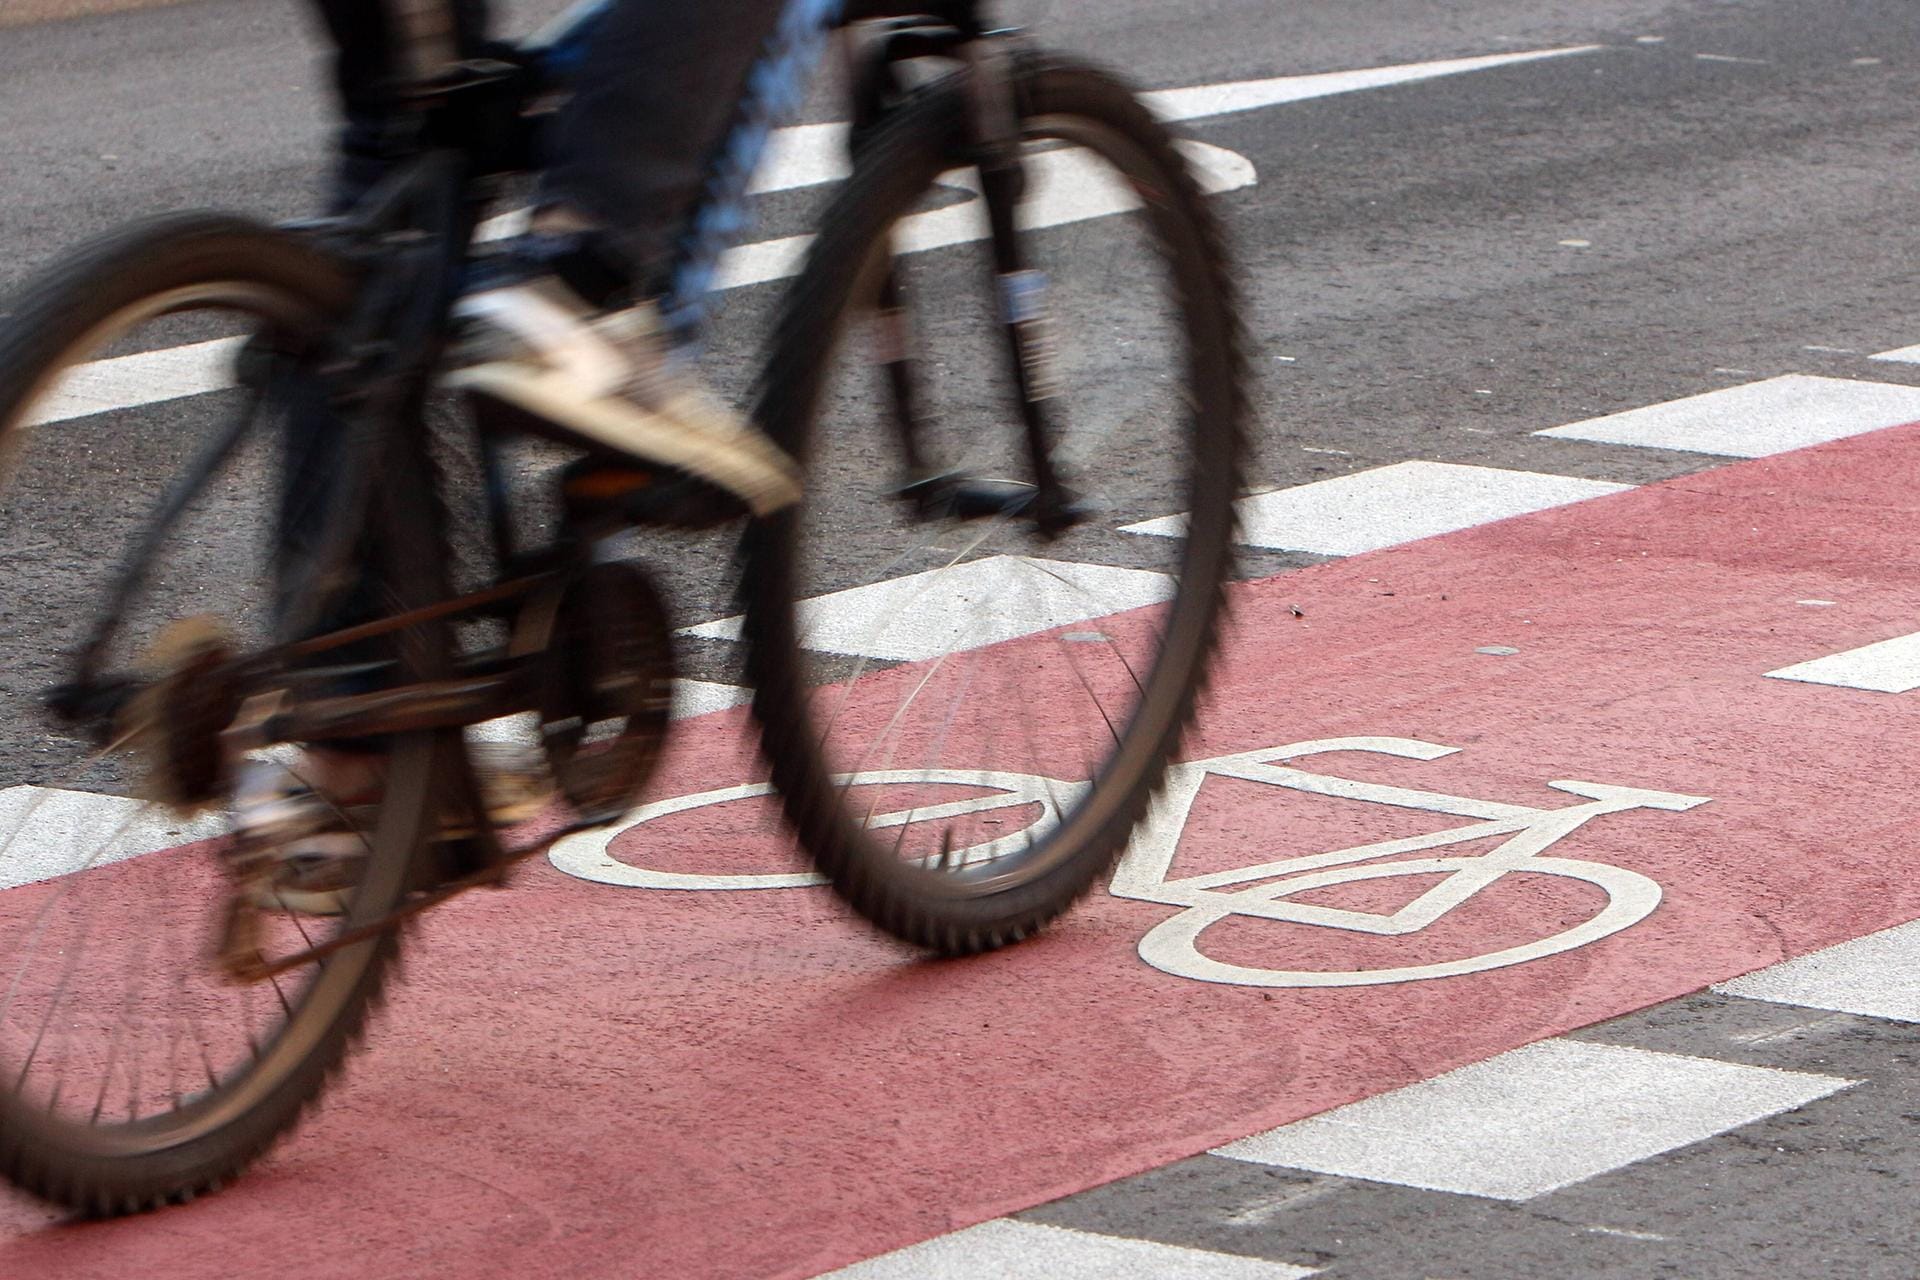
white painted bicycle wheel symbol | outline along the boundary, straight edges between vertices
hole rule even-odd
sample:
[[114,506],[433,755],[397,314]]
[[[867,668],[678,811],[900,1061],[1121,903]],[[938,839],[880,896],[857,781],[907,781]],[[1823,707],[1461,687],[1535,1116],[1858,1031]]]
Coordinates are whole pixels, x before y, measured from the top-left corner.
[[[1684,811],[1706,803],[1708,798],[1564,779],[1546,784],[1584,802],[1546,810],[1309,773],[1281,762],[1332,752],[1368,753],[1428,761],[1460,750],[1402,737],[1351,737],[1317,740],[1176,765],[1163,792],[1114,873],[1109,889],[1113,896],[1183,908],[1142,936],[1137,951],[1148,964],[1169,974],[1205,982],[1264,987],[1330,987],[1390,984],[1462,975],[1518,964],[1585,946],[1630,927],[1652,913],[1662,897],[1658,883],[1637,871],[1604,863],[1543,855],[1544,851],[1599,816],[1637,809]],[[1236,916],[1386,937],[1417,935],[1506,877],[1540,875],[1581,881],[1599,888],[1605,902],[1593,916],[1544,937],[1459,959],[1362,970],[1284,970],[1225,963],[1206,954],[1207,930]],[[1447,814],[1472,820],[1456,828],[1195,876],[1168,878],[1182,835],[1199,792],[1209,777],[1232,778],[1365,803]],[[1087,784],[1012,772],[946,769],[863,773],[844,778],[849,786],[942,785],[985,789],[989,794],[874,815],[872,825],[889,827],[1027,806],[1038,813],[1026,827],[946,856],[981,861],[1021,847],[1053,825]],[[615,832],[685,811],[769,794],[768,785],[750,783],[647,804],[609,831],[583,833],[557,843],[549,856],[556,868],[584,879],[633,888],[731,890],[802,887],[822,883],[811,873],[700,875],[651,869],[614,859],[607,850]],[[1371,912],[1297,901],[1300,895],[1334,886],[1412,876],[1439,876],[1439,881],[1393,912]],[[1405,856],[1496,838],[1499,843],[1481,855],[1415,858]]]

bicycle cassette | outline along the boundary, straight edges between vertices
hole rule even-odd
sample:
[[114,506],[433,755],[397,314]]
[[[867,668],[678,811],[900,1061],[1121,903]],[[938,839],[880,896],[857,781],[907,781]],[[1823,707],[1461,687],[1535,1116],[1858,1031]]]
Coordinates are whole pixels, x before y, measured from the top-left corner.
[[592,824],[609,822],[626,812],[658,763],[669,723],[676,669],[668,614],[662,595],[644,570],[628,562],[593,564],[564,588],[553,607],[548,640],[544,647],[540,705],[541,739],[557,786],[579,815]]
[[224,798],[228,772],[221,734],[239,713],[241,689],[231,677],[233,648],[225,631],[209,617],[194,617],[175,621],[160,633],[146,655],[145,664],[154,678],[129,700],[120,717],[119,732],[146,762],[144,790],[153,798],[181,812],[193,812]]

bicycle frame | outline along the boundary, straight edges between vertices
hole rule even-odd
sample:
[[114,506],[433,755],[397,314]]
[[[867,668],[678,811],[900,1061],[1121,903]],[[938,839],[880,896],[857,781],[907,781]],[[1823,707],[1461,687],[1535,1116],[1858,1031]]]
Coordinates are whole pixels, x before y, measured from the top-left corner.
[[[879,25],[865,51],[851,49],[856,132],[876,126],[902,87],[899,64],[928,56],[959,60],[974,78],[975,138],[1003,300],[1006,340],[1034,469],[1032,484],[931,474],[916,445],[917,404],[910,356],[902,343],[885,362],[907,478],[900,492],[928,516],[989,517],[1026,514],[1046,530],[1061,531],[1077,518],[1051,462],[1045,401],[1050,393],[1037,317],[1042,282],[1023,263],[1012,217],[1024,180],[1016,148],[1018,122],[1000,51],[983,21],[981,0],[791,0],[710,183],[680,242],[666,314],[682,325],[694,325],[722,254],[745,224],[748,187],[776,117],[796,108],[821,43],[832,30],[855,21]],[[472,117],[498,121],[500,105],[562,90],[577,73],[614,0],[584,0],[527,39],[519,68],[489,63],[442,64],[414,84],[423,120],[422,143],[449,138],[453,143],[403,167],[366,198],[347,222],[346,239],[364,244],[406,210],[431,211],[411,228],[442,253],[432,264],[417,263],[413,293],[425,300],[398,328],[371,326],[386,343],[419,357],[379,376],[397,392],[380,398],[385,405],[415,404],[423,397],[473,225],[473,200],[460,197],[474,177],[490,172],[502,157],[486,152],[463,122]],[[472,722],[525,709],[526,691],[501,675],[464,674],[437,685],[310,704],[259,723],[259,730],[309,738],[365,736]],[[474,609],[501,611],[552,585],[555,563],[529,563],[511,543],[506,487],[484,432],[481,457],[495,549],[508,580],[486,596],[448,602],[437,617]],[[396,28],[409,41],[405,66],[429,67],[450,19],[443,0],[396,0]],[[424,620],[419,614],[360,627],[298,646],[303,657]],[[354,548],[358,520],[343,517],[321,582],[344,567]],[[883,323],[901,308],[897,277],[889,271],[878,297]],[[377,463],[377,441],[364,446],[356,466],[370,472]]]
[[[529,555],[513,545],[507,489],[489,432],[479,433],[485,497],[501,578],[482,591],[319,635],[312,634],[354,574],[371,514],[380,520],[382,457],[394,446],[425,450],[423,412],[484,194],[474,184],[516,158],[512,141],[503,148],[488,128],[521,117],[531,96],[561,89],[580,66],[612,0],[585,0],[528,41],[519,64],[450,60],[452,26],[445,0],[391,0],[418,127],[415,158],[400,162],[347,216],[298,226],[362,269],[366,284],[320,374],[350,433],[341,457],[346,498],[329,519],[293,598],[307,606],[285,634],[310,637],[233,659],[221,674],[246,702],[226,741],[242,751],[287,741],[320,742],[449,729],[537,708],[537,664],[560,593],[592,563],[590,540],[579,537]],[[673,278],[681,320],[695,312],[723,250],[743,224],[748,185],[776,115],[798,104],[813,57],[831,31],[850,22],[878,23],[864,49],[850,47],[857,132],[875,127],[905,86],[899,64],[928,56],[957,61],[969,77],[973,148],[989,213],[1008,353],[1033,466],[1031,483],[931,474],[917,448],[913,364],[903,345],[886,362],[906,474],[900,494],[928,518],[1030,517],[1043,532],[1062,529],[1077,518],[1050,461],[1045,358],[1035,325],[1043,282],[1022,263],[1012,216],[1024,180],[1015,143],[1019,126],[1000,33],[985,29],[977,0],[793,0],[709,190],[688,225]],[[466,615],[506,619],[516,630],[507,648],[444,658],[426,682],[355,693],[326,692],[342,669],[318,666],[346,646],[404,636],[410,629]],[[95,669],[148,555],[184,503],[171,501],[156,514],[154,537],[131,558],[118,593],[54,704],[64,715],[108,723],[133,690]],[[900,308],[899,280],[889,270],[878,296],[883,322]],[[239,433],[186,477],[190,491],[217,469]]]

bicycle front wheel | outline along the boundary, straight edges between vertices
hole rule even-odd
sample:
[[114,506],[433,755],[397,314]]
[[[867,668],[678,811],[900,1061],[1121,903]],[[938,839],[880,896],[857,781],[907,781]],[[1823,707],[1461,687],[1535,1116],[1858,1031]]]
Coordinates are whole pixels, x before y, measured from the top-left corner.
[[[137,226],[78,254],[14,300],[0,344],[0,896],[0,1173],[32,1192],[90,1213],[128,1212],[193,1195],[234,1176],[301,1115],[360,1028],[395,949],[390,931],[345,939],[399,904],[427,814],[434,741],[422,734],[393,743],[385,801],[355,820],[367,856],[341,914],[317,914],[270,901],[250,908],[249,960],[310,959],[268,977],[244,976],[231,966],[234,832],[217,735],[233,716],[214,666],[195,668],[211,636],[237,654],[271,642],[274,546],[292,381],[318,357],[352,297],[352,283],[330,259],[289,236],[239,219],[193,214]],[[202,769],[194,813],[149,798]],[[89,697],[118,709],[88,712]]]
[[[1245,419],[1241,341],[1223,251],[1203,187],[1231,184],[1214,149],[1176,144],[1124,86],[1098,70],[1055,59],[1023,58],[1016,75],[1026,192],[1017,212],[1019,271],[992,244],[968,147],[964,93],[952,85],[924,92],[864,141],[787,303],[759,400],[760,422],[807,461],[805,504],[750,530],[745,625],[768,764],[800,839],[839,894],[887,932],[948,954],[980,951],[1024,938],[1058,916],[1115,863],[1178,745],[1206,676],[1231,563]],[[1069,520],[1046,519],[1041,469],[1052,469],[1072,504]],[[859,328],[871,329],[873,365],[849,358]],[[1038,446],[1021,402],[1041,401]],[[735,635],[739,619],[692,631],[694,635]],[[1024,326],[1025,362],[1011,359],[1013,326]]]

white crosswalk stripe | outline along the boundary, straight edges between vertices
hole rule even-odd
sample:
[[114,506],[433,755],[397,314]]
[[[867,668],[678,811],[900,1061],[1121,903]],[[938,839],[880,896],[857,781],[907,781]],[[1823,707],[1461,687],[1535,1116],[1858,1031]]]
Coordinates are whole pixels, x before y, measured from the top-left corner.
[[[1172,578],[1153,572],[1012,556],[995,556],[856,587],[803,602],[799,610],[799,629],[808,646],[823,651],[888,660],[915,661],[975,648],[1159,602],[1172,596]],[[684,634],[715,639],[739,639],[745,618],[736,616],[684,629]]]
[[1564,1039],[1539,1042],[1416,1084],[1227,1145],[1215,1153],[1233,1159],[1505,1200],[1526,1200],[1812,1101],[1855,1083],[1849,1080]]
[[1890,693],[1904,693],[1920,687],[1920,633],[1897,637],[1767,672],[1771,678]]
[[[1353,555],[1625,490],[1631,486],[1546,474],[1424,461],[1408,461],[1347,476],[1251,496],[1240,501],[1241,541],[1254,546],[1338,556]],[[1124,532],[1164,536],[1184,534],[1184,517],[1175,516],[1123,526]]]
[[1241,1256],[1000,1218],[825,1274],[822,1280],[1062,1280],[1295,1280],[1315,1274],[1314,1269]]
[[1777,964],[1712,988],[1723,994],[1920,1024],[1920,921],[1875,933]]
[[1920,420],[1920,389],[1895,384],[1803,375],[1787,375],[1539,431],[1539,436],[1750,458],[1762,457]]

